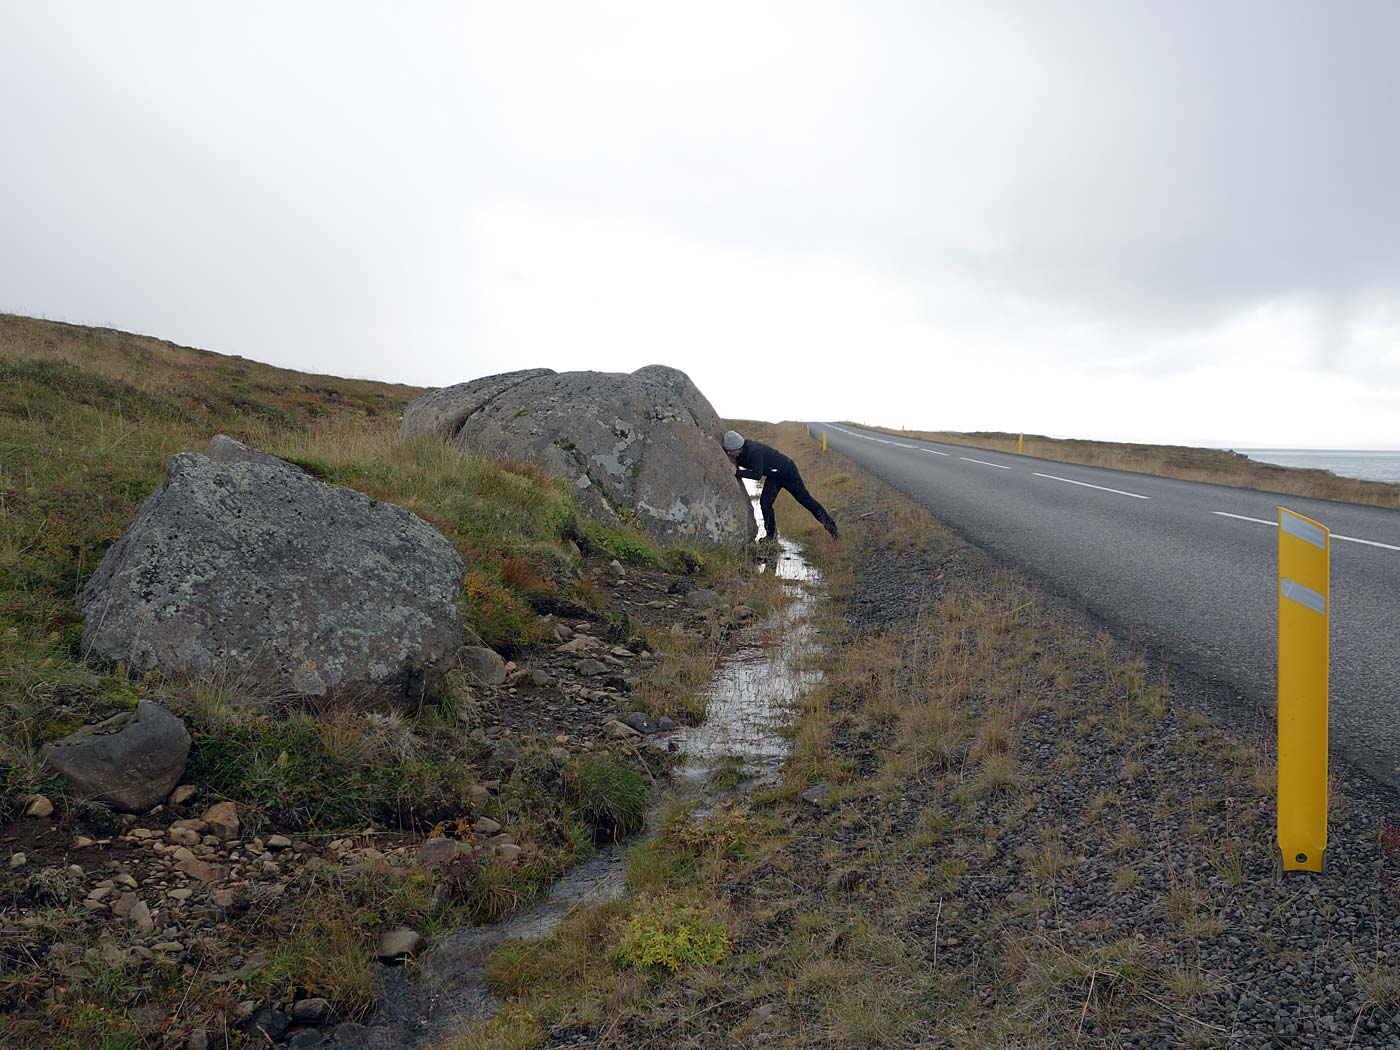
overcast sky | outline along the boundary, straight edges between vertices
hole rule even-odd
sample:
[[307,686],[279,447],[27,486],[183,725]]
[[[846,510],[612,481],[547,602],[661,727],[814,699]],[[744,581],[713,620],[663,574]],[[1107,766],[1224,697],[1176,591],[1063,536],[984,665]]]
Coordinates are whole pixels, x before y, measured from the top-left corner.
[[723,416],[819,419],[1237,446],[1400,447],[1400,2],[1087,2],[735,3],[122,3],[0,2],[0,309],[126,329],[301,369],[437,386],[529,366],[627,371],[655,361],[687,370]]

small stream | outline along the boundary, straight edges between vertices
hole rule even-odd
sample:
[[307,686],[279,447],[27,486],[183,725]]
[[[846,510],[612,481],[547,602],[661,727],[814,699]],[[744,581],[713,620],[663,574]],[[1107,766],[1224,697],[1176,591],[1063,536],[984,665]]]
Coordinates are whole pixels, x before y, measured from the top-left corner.
[[[780,550],[759,568],[782,579],[788,599],[779,610],[741,632],[738,649],[723,662],[709,685],[706,721],[670,733],[682,755],[669,788],[652,806],[649,827],[668,804],[678,800],[695,802],[700,810],[734,795],[711,784],[712,773],[738,759],[744,776],[739,793],[776,781],[789,746],[779,729],[789,718],[793,702],[815,683],[819,674],[806,658],[816,646],[811,618],[819,577],[796,545],[780,538]],[[563,875],[539,900],[497,924],[461,928],[443,937],[412,965],[385,971],[377,988],[380,1006],[364,1041],[336,1043],[346,1046],[423,1047],[449,1036],[470,1022],[490,1018],[498,1004],[485,983],[483,969],[491,949],[506,941],[545,937],[574,909],[616,899],[625,893],[624,863],[627,850],[648,831],[631,840],[609,846]]]

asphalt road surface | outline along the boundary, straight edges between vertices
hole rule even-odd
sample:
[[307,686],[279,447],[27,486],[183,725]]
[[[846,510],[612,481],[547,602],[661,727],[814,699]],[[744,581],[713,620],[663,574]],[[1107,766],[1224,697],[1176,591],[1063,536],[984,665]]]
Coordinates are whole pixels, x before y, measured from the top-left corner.
[[1301,498],[920,441],[832,423],[810,423],[813,433],[827,432],[829,446],[907,494],[979,546],[1027,570],[1113,626],[1197,672],[1232,687],[1241,698],[1272,711],[1276,696],[1277,506],[1282,505],[1331,528],[1331,749],[1390,785],[1400,784],[1400,515],[1400,511]]

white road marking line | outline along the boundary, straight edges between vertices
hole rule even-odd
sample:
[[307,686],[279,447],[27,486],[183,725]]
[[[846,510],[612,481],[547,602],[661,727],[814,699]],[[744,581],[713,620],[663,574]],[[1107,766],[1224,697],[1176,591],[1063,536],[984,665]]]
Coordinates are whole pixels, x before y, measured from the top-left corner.
[[[1392,550],[1400,551],[1400,546],[1333,533],[1330,538],[1350,542]],[[1277,528],[1277,522],[1225,512],[1210,512],[1217,515],[1261,524]]]
[[899,447],[912,450],[916,450],[916,446],[911,445],[897,442],[896,444],[898,448]]
[[1034,476],[1055,480],[1067,483],[1140,499],[1150,499],[1150,496],[1143,495],[1092,484],[1037,472],[1032,472]]
[[1225,512],[1217,512],[1210,513],[1217,515],[1257,523],[1273,527],[1277,527],[1277,522]]
[[922,448],[921,451],[928,453],[948,457],[948,453],[928,448]]
[[968,457],[958,457],[965,461],[972,462],[993,467],[1000,469],[1013,469],[1008,466],[975,459]]
[[1351,537],[1333,533],[1331,537],[1333,539],[1342,540],[1392,550],[1400,551],[1400,546],[1364,539]]

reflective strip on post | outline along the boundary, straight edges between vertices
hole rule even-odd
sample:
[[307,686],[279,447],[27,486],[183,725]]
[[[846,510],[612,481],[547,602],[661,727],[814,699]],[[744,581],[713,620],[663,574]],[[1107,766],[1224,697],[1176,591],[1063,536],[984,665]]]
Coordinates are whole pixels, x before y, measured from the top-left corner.
[[825,452],[828,450],[827,437],[827,433],[824,429],[822,432],[822,451]]
[[1280,507],[1278,561],[1278,758],[1277,837],[1284,870],[1321,871],[1327,842],[1329,575],[1330,534],[1325,526]]

